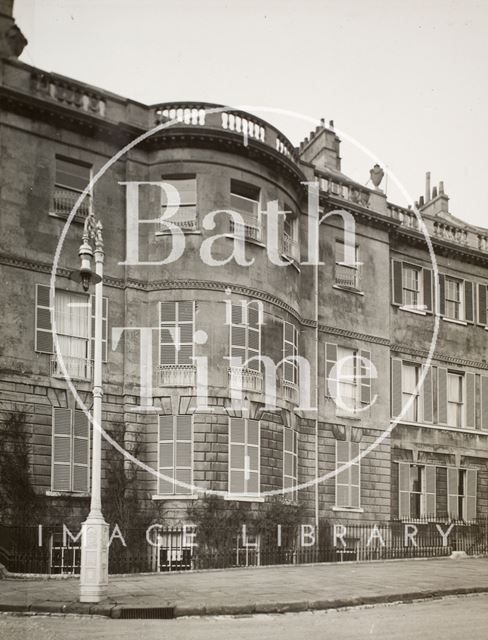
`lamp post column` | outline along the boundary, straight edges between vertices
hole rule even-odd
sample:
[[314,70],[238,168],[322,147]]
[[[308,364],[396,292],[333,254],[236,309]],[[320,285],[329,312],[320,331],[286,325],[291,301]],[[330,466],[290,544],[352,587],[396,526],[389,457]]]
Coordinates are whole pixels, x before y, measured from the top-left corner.
[[101,435],[102,411],[102,363],[103,355],[102,351],[103,313],[103,273],[104,255],[101,223],[97,222],[93,231],[95,247],[94,255],[95,261],[95,270],[98,281],[95,286],[95,319],[94,344],[93,401],[92,458],[91,493],[90,511],[86,521],[82,524],[82,539],[80,585],[80,602],[98,603],[106,597],[108,582],[108,553],[109,525],[105,522],[101,508],[101,465],[102,443]]

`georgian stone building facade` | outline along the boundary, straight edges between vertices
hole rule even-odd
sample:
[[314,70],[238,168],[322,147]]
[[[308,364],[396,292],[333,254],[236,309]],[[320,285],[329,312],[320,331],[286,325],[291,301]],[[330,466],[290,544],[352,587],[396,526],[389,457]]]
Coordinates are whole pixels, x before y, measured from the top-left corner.
[[[71,277],[76,272],[84,218],[92,209],[103,223],[105,244],[103,418],[108,434],[119,424],[125,424],[128,442],[136,432],[142,440],[141,462],[184,485],[139,470],[140,500],[162,501],[176,520],[185,520],[186,506],[205,488],[260,505],[268,492],[306,486],[283,496],[304,505],[307,522],[451,517],[469,522],[488,513],[488,387],[487,338],[488,230],[471,227],[449,213],[444,187],[427,190],[419,205],[436,257],[440,277],[436,280],[427,244],[413,211],[390,203],[381,189],[359,185],[341,172],[340,141],[332,126],[321,125],[297,148],[271,124],[250,114],[199,103],[145,105],[4,57],[0,67],[1,306],[3,313],[0,365],[1,416],[24,411],[31,436],[31,474],[37,492],[49,503],[62,504],[67,519],[80,519],[88,512],[90,429],[86,418],[69,389],[53,351],[51,312],[54,316],[62,356],[81,400],[90,406],[92,366],[92,300]],[[156,185],[139,185],[139,217],[153,222],[137,225],[139,260],[127,261],[127,182],[173,184],[181,198],[174,220],[184,233],[185,252],[177,261],[158,265],[171,251],[172,236],[153,220],[171,203]],[[277,363],[287,356],[301,356],[310,362],[314,410],[299,408],[299,367],[293,359],[276,367],[277,411],[265,408],[263,368],[252,360],[243,372],[230,365],[229,357],[251,358],[263,354]],[[320,266],[308,264],[311,195],[306,183],[317,183],[320,215],[339,210],[353,214],[356,226],[356,266],[345,264],[343,219],[334,213],[319,226]],[[145,138],[110,165],[81,204],[63,243],[57,271],[55,309],[49,307],[49,284],[54,255],[69,212],[93,176],[123,147],[158,124],[176,121]],[[202,243],[219,233],[212,252],[222,260],[231,253],[237,232],[245,235],[245,254],[254,264],[210,266],[199,257]],[[279,228],[279,255],[289,266],[277,266],[268,259],[266,209],[273,200],[287,213]],[[152,351],[142,353],[152,378],[152,402],[149,408],[140,387],[142,328],[151,328]],[[208,357],[208,409],[197,407],[195,357]],[[347,357],[349,364],[339,385],[351,411],[336,407],[328,382],[335,364]],[[436,313],[440,321],[434,356],[421,390],[416,390],[432,341]],[[243,409],[235,411],[229,398],[238,378],[243,382]],[[355,462],[337,476],[311,483],[350,461]],[[238,231],[227,210],[239,211],[245,228]],[[214,229],[203,225],[205,214],[217,210]],[[391,422],[409,401],[409,407],[392,429]]]

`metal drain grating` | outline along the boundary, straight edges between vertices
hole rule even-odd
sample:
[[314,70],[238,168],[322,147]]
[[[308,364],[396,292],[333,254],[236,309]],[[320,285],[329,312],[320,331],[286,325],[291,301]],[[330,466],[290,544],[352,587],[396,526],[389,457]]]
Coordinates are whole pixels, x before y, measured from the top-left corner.
[[120,619],[171,619],[175,618],[175,611],[174,607],[143,607],[139,608],[120,608]]

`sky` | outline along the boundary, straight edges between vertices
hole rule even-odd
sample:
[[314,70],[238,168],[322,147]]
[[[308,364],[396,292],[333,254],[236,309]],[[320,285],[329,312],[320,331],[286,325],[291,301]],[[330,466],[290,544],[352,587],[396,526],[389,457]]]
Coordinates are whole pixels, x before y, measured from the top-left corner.
[[392,175],[382,184],[390,200],[403,206],[413,203],[425,190],[425,171],[431,171],[433,186],[442,180],[450,200],[450,212],[471,224],[488,227],[488,208],[480,191],[488,172],[488,126],[488,88],[486,69],[488,57],[488,0],[241,0],[15,0],[14,15],[29,43],[20,60],[45,70],[57,72],[147,104],[191,99],[246,108],[279,127],[296,146],[322,117],[333,121],[342,138],[343,172],[364,185],[376,158]]

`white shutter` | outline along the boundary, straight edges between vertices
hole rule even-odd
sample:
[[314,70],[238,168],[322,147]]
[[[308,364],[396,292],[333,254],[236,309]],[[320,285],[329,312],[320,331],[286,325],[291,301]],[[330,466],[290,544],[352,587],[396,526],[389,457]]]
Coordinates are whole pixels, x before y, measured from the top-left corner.
[[245,480],[246,443],[246,427],[245,420],[241,418],[231,418],[229,428],[230,432],[229,443],[229,493],[234,494],[244,494],[246,489]]
[[356,368],[360,373],[360,400],[361,404],[371,405],[371,369],[372,365],[371,360],[371,352],[368,350],[360,350],[360,356],[359,360],[360,366]]
[[466,469],[466,476],[465,501],[466,506],[465,521],[472,522],[476,520],[477,510],[477,471],[472,469]]
[[337,345],[333,343],[326,343],[325,347],[326,363],[325,395],[328,397],[337,397],[337,381],[336,377],[332,378],[332,370],[337,363]]
[[458,497],[458,485],[459,477],[458,468],[448,467],[447,472],[447,481],[448,499],[448,516],[452,519],[456,520],[459,518]]
[[398,462],[399,476],[399,519],[406,519],[410,518],[410,464],[408,463]]
[[89,457],[90,443],[89,439],[90,429],[90,423],[83,411],[74,410],[73,429],[73,472],[72,490],[76,492],[87,492],[89,488]]
[[424,493],[425,497],[425,511],[424,515],[428,516],[430,518],[436,518],[436,466],[425,466],[425,489]]
[[71,417],[71,410],[63,408],[53,408],[53,415],[52,461],[52,491],[71,491],[72,432]]
[[53,342],[51,325],[51,321],[49,301],[49,286],[36,284],[36,307],[35,346],[35,351],[45,353],[53,353]]
[[[180,481],[190,485],[192,484],[192,419],[190,415],[175,416],[175,478]],[[188,494],[193,493],[191,489],[175,484],[175,494]]]
[[161,495],[169,495],[174,493],[174,468],[174,421],[173,416],[160,415],[159,420],[159,431],[158,454],[158,471],[168,477],[172,480],[167,480],[162,478],[158,478],[158,493]]

